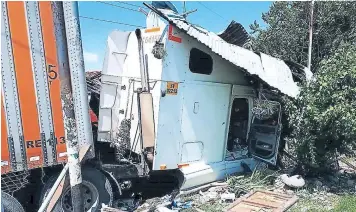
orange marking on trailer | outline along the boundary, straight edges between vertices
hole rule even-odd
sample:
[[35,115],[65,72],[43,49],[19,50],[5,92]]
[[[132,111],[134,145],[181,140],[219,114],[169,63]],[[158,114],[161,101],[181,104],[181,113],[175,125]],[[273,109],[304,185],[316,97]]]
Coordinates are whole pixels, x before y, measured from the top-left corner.
[[10,162],[10,155],[8,147],[8,135],[7,131],[6,118],[5,109],[4,107],[2,95],[1,96],[1,174],[4,174],[11,171]]
[[173,35],[173,26],[171,25],[169,25],[168,38],[168,39],[178,43],[181,43],[182,42],[182,38],[178,37]]
[[158,32],[160,31],[160,27],[157,27],[153,28],[145,29],[145,33]]
[[[23,129],[27,158],[28,168],[33,168],[41,166],[43,163],[43,157],[42,150],[40,147],[40,143],[41,139],[36,97],[34,80],[29,42],[29,37],[27,29],[27,22],[25,12],[25,7],[24,2],[16,1],[12,2],[7,2],[8,8],[9,25],[12,41],[13,53],[16,77],[20,107]],[[40,156],[39,160],[31,161],[31,158],[35,157]],[[30,141],[33,147],[38,147],[36,148],[31,148]]]
[[50,95],[52,110],[54,126],[55,136],[57,140],[57,162],[66,162],[66,156],[59,155],[60,152],[66,152],[66,144],[61,142],[65,135],[65,132],[62,111],[60,84],[60,81],[58,73],[58,65],[56,43],[54,31],[53,13],[52,12],[51,3],[47,1],[40,1],[39,4],[40,15],[42,27],[43,40],[47,67],[48,69],[48,75]]

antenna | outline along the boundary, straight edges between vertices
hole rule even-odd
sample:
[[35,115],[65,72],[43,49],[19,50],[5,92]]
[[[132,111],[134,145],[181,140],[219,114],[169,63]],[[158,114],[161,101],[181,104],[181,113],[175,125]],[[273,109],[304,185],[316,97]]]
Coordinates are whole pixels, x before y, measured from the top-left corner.
[[197,9],[189,11],[186,10],[186,1],[183,1],[183,13],[181,14],[186,20],[188,15],[197,11]]

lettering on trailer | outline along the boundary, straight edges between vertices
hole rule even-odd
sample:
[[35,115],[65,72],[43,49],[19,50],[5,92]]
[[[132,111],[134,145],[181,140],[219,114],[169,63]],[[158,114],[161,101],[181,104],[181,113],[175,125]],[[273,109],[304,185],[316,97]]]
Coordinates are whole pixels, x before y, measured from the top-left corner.
[[56,66],[49,64],[48,65],[48,73],[49,83],[51,86],[52,82],[52,81],[56,80],[58,76],[58,74],[54,69]]
[[[64,127],[62,111],[61,92],[60,93],[61,88],[59,76],[57,54],[57,46],[55,32],[56,32],[56,28],[54,24],[55,20],[54,19],[60,18],[58,17],[54,18],[54,14],[51,2],[47,1],[40,1],[39,3],[41,22],[42,28],[44,49],[46,60],[47,74],[49,83],[50,98],[53,117],[54,129],[54,137],[61,137],[65,135],[65,131]],[[64,162],[66,159],[65,155],[60,156],[61,152],[66,152],[66,145],[64,144],[58,143],[55,148],[52,148],[52,154],[55,155],[57,154],[57,162]]]
[[[30,141],[26,141],[26,146],[27,150],[29,148],[38,148],[42,147],[42,141],[40,140],[28,140]],[[58,137],[60,138],[55,138],[55,143],[58,144],[58,143],[60,144],[64,144],[66,143],[65,138],[66,137]],[[46,141],[49,143],[52,141],[50,140]]]
[[177,95],[178,91],[178,83],[176,82],[167,82],[167,95]]

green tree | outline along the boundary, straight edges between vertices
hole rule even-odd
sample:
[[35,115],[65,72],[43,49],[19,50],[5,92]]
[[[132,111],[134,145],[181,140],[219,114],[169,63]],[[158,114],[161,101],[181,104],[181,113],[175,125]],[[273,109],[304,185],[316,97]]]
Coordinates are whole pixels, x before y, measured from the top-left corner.
[[[308,85],[302,87],[300,97],[296,100],[285,99],[281,102],[284,107],[282,141],[287,140],[294,148],[294,155],[298,156],[298,161],[312,169],[319,169],[326,168],[334,157],[335,152],[344,153],[354,153],[356,124],[355,86],[356,48],[356,2],[346,1],[315,1],[314,6],[313,33],[312,58],[312,72],[316,73],[316,80]],[[311,2],[274,2],[267,13],[261,14],[265,27],[261,27],[256,21],[250,25],[252,45],[254,51],[266,53],[284,60],[290,60],[305,66],[307,65],[308,55],[310,12]]]
[[299,161],[306,165],[308,169],[321,171],[329,169],[336,152],[344,154],[355,154],[356,146],[356,46],[352,44],[345,44],[340,46],[334,54],[328,58],[321,61],[318,71],[315,75],[315,80],[302,88],[299,98],[292,101],[287,99],[286,108],[289,119],[289,123],[293,130],[290,141],[296,151]]
[[[274,2],[267,13],[262,13],[262,18],[265,23],[266,27],[262,27],[256,22],[250,26],[252,38],[252,46],[255,51],[260,51],[285,60],[290,60],[306,66],[308,57],[309,24],[310,20],[310,2]],[[321,60],[331,55],[343,43],[355,43],[356,39],[356,2],[348,1],[315,1],[314,8],[313,32],[312,61],[312,70],[314,73],[317,69]]]

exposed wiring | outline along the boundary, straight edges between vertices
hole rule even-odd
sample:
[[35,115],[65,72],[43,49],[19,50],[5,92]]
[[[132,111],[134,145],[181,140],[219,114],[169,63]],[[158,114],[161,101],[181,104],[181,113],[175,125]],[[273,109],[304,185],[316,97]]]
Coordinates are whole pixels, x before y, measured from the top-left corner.
[[141,6],[134,4],[129,3],[121,1],[116,2],[119,3],[120,3],[132,6],[140,8]]
[[201,2],[196,2],[200,4],[208,10],[210,11],[221,18],[229,22],[229,20],[228,20],[219,14],[208,7]]
[[115,7],[124,9],[136,12],[143,13],[141,11],[137,9],[133,9],[131,8],[125,7],[110,3],[106,2],[98,1],[96,2],[108,5]]
[[145,28],[145,27],[137,25],[129,24],[115,21],[100,19],[91,17],[83,16],[78,16],[81,18],[93,20],[98,21],[104,22],[117,24],[124,25],[128,26],[141,28]]

